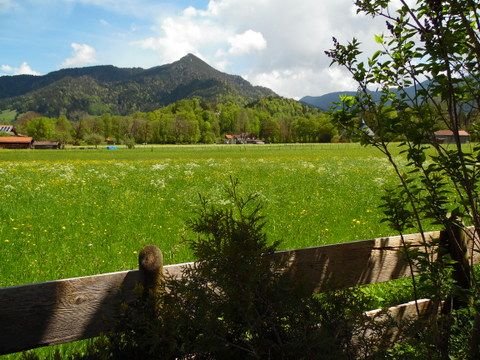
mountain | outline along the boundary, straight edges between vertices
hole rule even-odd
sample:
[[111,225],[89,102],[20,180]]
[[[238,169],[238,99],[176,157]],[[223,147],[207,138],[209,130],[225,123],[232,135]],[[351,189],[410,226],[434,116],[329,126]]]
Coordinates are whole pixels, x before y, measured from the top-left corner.
[[333,106],[335,102],[338,102],[341,95],[355,95],[356,93],[352,91],[347,91],[343,92],[334,92],[325,94],[321,96],[306,96],[300,99],[299,101],[306,104],[316,107],[325,111],[327,111]]
[[[300,102],[316,107],[322,110],[327,111],[335,107],[335,103],[340,101],[340,96],[345,95],[350,96],[354,96],[358,93],[354,91],[341,91],[339,92],[334,92],[325,94],[321,96],[306,96],[300,99]],[[369,91],[374,101],[379,101],[382,94],[382,91]],[[414,97],[416,90],[414,86],[403,89],[409,95],[407,96]],[[426,81],[421,84],[426,87],[428,86],[428,82]],[[401,92],[395,89],[393,90],[399,95]]]
[[62,113],[72,114],[79,113],[100,114],[106,112],[117,114],[127,114],[136,111],[149,111],[169,104],[181,99],[197,96],[204,99],[212,100],[227,94],[244,97],[247,101],[254,101],[266,96],[277,96],[272,90],[262,87],[254,86],[239,76],[226,74],[215,69],[194,55],[189,54],[176,62],[148,69],[136,68],[118,68],[110,65],[68,69],[64,69],[41,76],[24,75],[0,77],[0,109],[14,109],[19,112],[34,111],[51,116],[57,116]]
[[[300,99],[300,102],[316,107],[324,111],[327,111],[335,107],[335,103],[340,101],[340,96],[344,95],[351,96],[355,96],[357,93],[354,91],[344,91],[342,92],[334,92],[325,94],[321,96],[306,96]],[[380,92],[371,92],[374,99],[380,98],[381,94]]]

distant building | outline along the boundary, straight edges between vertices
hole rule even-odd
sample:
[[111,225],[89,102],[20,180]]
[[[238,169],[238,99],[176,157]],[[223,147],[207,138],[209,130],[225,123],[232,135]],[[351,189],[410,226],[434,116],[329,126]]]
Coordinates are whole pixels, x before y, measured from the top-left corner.
[[[439,130],[434,133],[435,139],[437,142],[442,143],[455,143],[455,137],[453,131],[449,130]],[[459,130],[458,133],[460,140],[461,143],[468,143],[470,140],[470,134],[467,132],[463,130]]]
[[264,144],[264,142],[258,139],[253,135],[245,133],[240,133],[242,134],[225,134],[225,138],[224,143],[227,144]]
[[34,141],[32,145],[33,148],[36,149],[61,149],[62,147],[61,143],[57,141]]
[[18,134],[14,126],[12,125],[4,125],[0,124],[0,133],[5,133],[14,136],[18,136]]
[[0,137],[0,148],[9,149],[27,149],[32,147],[33,139],[32,137],[12,136],[8,136],[6,137]]

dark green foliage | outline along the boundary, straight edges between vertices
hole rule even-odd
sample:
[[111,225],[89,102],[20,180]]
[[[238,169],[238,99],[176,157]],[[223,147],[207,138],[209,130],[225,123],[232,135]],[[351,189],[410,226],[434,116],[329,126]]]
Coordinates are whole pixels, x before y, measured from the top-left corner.
[[[480,324],[478,310],[474,305],[480,289],[466,254],[479,251],[478,239],[466,242],[467,225],[472,225],[477,235],[480,229],[479,196],[480,173],[478,167],[480,148],[462,145],[459,131],[469,126],[475,128],[480,106],[480,59],[479,10],[477,2],[466,0],[401,2],[395,14],[391,14],[390,1],[356,0],[358,11],[373,16],[383,17],[386,21],[387,32],[374,38],[381,48],[365,61],[361,60],[360,43],[355,39],[344,45],[334,39],[334,48],[327,52],[334,62],[347,68],[360,87],[356,95],[343,97],[334,112],[334,119],[350,133],[355,134],[365,144],[372,145],[384,153],[398,175],[399,185],[387,191],[384,197],[385,220],[401,235],[414,230],[423,234],[427,226],[438,225],[443,231],[438,242],[432,245],[424,238],[424,253],[405,248],[405,253],[412,268],[416,267],[423,273],[413,278],[414,294],[425,290],[435,302],[445,301],[441,317],[425,326],[425,330],[417,338],[411,338],[407,347],[399,346],[399,351],[405,351],[404,357],[413,349],[420,358],[446,358],[457,356],[453,334],[455,330],[455,319],[461,319],[455,312],[461,309],[469,313],[469,321]],[[469,326],[470,333],[463,349],[470,347],[469,357],[479,358],[478,339],[480,335],[480,326]],[[433,133],[440,128],[451,130],[453,137],[452,145],[444,144]],[[393,155],[390,142],[400,140],[400,155],[404,163]],[[373,85],[381,91],[380,99],[375,98],[369,90]]]
[[104,140],[104,139],[101,135],[93,133],[94,134],[89,134],[84,137],[85,142],[89,145],[95,145],[95,147],[96,147],[101,144]]

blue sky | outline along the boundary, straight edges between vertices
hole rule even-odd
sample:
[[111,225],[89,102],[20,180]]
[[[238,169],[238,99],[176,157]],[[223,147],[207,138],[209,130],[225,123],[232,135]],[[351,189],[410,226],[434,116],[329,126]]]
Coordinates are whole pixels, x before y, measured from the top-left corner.
[[382,32],[382,22],[356,14],[352,0],[182,0],[175,1],[147,0],[0,0],[0,75],[43,74],[63,68],[110,64],[122,67],[150,67],[172,62],[189,53],[193,53],[221,71],[240,75],[256,85],[268,86],[282,96],[297,98],[307,95],[320,95],[327,92],[354,88],[354,84],[342,69],[329,67],[330,60],[323,54],[331,45],[332,35],[345,41],[355,36],[364,42],[367,52],[373,51],[373,35]]

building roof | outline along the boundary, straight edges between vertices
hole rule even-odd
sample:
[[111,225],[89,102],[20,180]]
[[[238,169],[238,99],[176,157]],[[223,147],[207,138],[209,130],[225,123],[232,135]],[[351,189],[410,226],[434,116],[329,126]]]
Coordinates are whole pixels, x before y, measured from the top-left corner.
[[34,140],[33,139],[32,137],[24,137],[14,136],[11,136],[7,137],[0,137],[0,143],[6,143],[10,144],[15,143],[30,143]]
[[[453,131],[449,130],[440,130],[433,133],[437,136],[452,136],[454,135]],[[470,136],[470,134],[468,132],[463,130],[459,130],[458,132],[459,136]]]
[[33,145],[36,146],[34,145],[44,146],[57,145],[60,143],[57,141],[34,141]]
[[0,132],[11,133],[16,133],[15,127],[12,125],[8,125],[0,124]]

